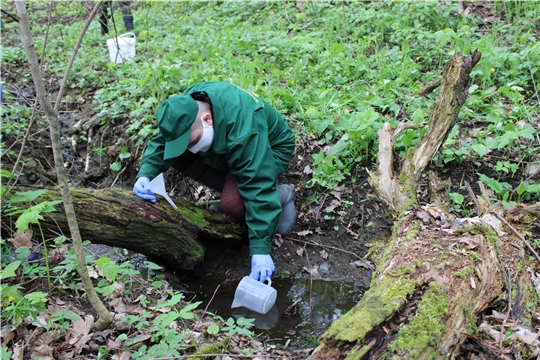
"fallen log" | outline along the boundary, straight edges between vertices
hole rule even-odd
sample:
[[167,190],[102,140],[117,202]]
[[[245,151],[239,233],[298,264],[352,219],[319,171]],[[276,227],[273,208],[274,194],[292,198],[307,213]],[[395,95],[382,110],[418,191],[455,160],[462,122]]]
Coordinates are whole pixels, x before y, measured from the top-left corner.
[[[439,97],[431,113],[428,127],[417,145],[409,150],[402,159],[400,169],[394,169],[393,143],[405,126],[394,129],[387,122],[379,132],[378,171],[371,172],[369,181],[394,215],[395,221],[391,238],[375,245],[372,250],[373,259],[377,266],[372,278],[372,285],[357,305],[334,323],[320,339],[320,344],[309,359],[438,359],[455,358],[471,352],[463,346],[467,343],[483,343],[478,329],[485,311],[507,301],[507,317],[519,320],[524,316],[524,304],[535,300],[535,294],[526,290],[534,287],[525,269],[528,260],[522,241],[498,218],[505,213],[488,214],[469,219],[453,219],[445,210],[445,200],[437,197],[438,191],[432,192],[431,204],[420,208],[416,196],[418,183],[426,167],[443,143],[467,96],[472,68],[480,59],[480,53],[474,52],[469,58],[456,53],[446,66],[441,79]],[[520,289],[519,299],[511,297],[512,289]],[[537,207],[522,211],[524,213],[537,211]],[[525,216],[525,227],[532,217]]]
[[[223,214],[211,212],[186,201],[175,199],[178,209],[174,208],[162,198],[158,197],[158,201],[154,204],[140,199],[133,195],[131,191],[116,189],[105,189],[99,190],[78,188],[70,190],[82,238],[93,243],[125,248],[145,255],[157,263],[179,270],[191,270],[205,258],[205,241],[240,241],[245,233],[245,224],[234,220]],[[59,231],[69,235],[64,209],[61,204],[56,206],[57,211],[45,217],[41,224],[45,231],[53,234]],[[61,198],[58,190],[51,189],[39,198],[47,201]]]

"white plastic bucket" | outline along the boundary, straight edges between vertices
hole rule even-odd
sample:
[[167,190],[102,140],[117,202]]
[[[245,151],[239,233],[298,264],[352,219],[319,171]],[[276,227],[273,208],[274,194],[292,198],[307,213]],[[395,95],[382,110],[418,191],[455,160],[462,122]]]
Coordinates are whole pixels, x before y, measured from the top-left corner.
[[235,296],[231,308],[244,307],[259,313],[264,314],[268,313],[275,303],[277,295],[277,291],[271,287],[271,280],[268,278],[268,285],[253,279],[246,275],[240,282],[236,289]]
[[135,48],[136,38],[134,33],[125,33],[115,38],[107,40],[107,44],[111,61],[119,64],[126,60],[132,59],[135,55],[136,51]]

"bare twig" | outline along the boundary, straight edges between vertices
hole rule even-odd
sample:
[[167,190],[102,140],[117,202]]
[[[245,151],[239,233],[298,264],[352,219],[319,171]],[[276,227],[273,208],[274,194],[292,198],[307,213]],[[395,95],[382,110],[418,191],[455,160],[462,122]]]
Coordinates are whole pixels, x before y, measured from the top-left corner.
[[432,92],[441,85],[442,79],[443,78],[439,78],[439,79],[432,81],[425,85],[423,89],[420,91],[420,95],[423,96],[427,95]]
[[295,239],[288,237],[290,240],[314,246],[317,246],[334,250],[336,250],[350,254],[357,258],[362,262],[363,262],[365,267],[371,270],[375,270],[373,266],[370,264],[364,261],[362,257],[361,257],[355,253],[342,249],[333,246],[329,246],[315,243],[311,242],[307,242],[302,240]]
[[483,214],[484,210],[477,198],[471,186],[468,181],[465,181],[465,185],[470,197],[474,202],[476,206],[476,211],[477,215],[479,215]]
[[73,50],[69,61],[62,81],[61,86],[58,92],[58,96],[54,108],[57,112],[63,95],[65,86],[66,86],[69,74],[76,56],[80,47],[83,38],[87,30],[96,14],[100,8],[103,0],[98,0],[95,5],[94,8],[87,19],[76,42],[75,46]]
[[111,188],[114,187],[114,186],[122,173],[127,169],[127,166],[125,166],[117,175],[114,180],[112,184],[111,183]]
[[[217,292],[220,286],[220,284],[218,284],[211,298],[206,306],[204,310],[204,313],[206,313]],[[195,328],[197,328],[199,325],[202,319],[202,316],[198,321],[194,327]]]
[[60,129],[57,111],[51,105],[45,86],[33,42],[29,19],[24,1],[19,0],[14,1],[17,12],[20,18],[20,22],[21,33],[30,70],[39,100],[44,112],[48,119],[56,171],[62,195],[67,220],[70,230],[77,255],[78,270],[87,294],[88,299],[100,318],[94,323],[94,327],[99,330],[103,330],[111,324],[113,319],[111,314],[105,306],[97,294],[89,276],[87,265],[85,259],[85,252],[77,222],[66,174],[63,164],[63,159],[62,150],[60,142]]
[[220,204],[221,202],[221,200],[204,200],[195,203],[196,206],[200,206],[214,204]]
[[[192,358],[197,358],[220,357],[224,356],[224,354],[204,354],[204,356],[201,354],[193,354],[189,355],[185,355],[174,357],[158,358],[154,358],[152,359],[159,360],[179,359]],[[289,357],[281,355],[269,355],[265,354],[263,355],[259,354],[256,358],[277,358],[284,359],[289,358]],[[236,355],[238,354],[232,354],[228,353],[230,354],[226,354],[227,357],[236,358],[249,358],[251,357],[247,355],[243,354]],[[254,357],[252,356],[251,356],[252,359]]]
[[19,17],[8,12],[2,9],[1,8],[1,12],[6,15],[12,19],[16,22],[19,23]]
[[540,262],[540,257],[538,254],[525,238],[511,225],[501,216],[497,213],[493,212],[492,213],[490,213],[496,217],[514,232],[525,244],[529,249],[536,257]]
[[[37,107],[39,99],[35,98],[29,123],[25,134],[21,146],[18,156],[12,169],[12,173],[15,174],[16,169],[21,159],[25,148],[26,142],[28,140],[29,134],[35,119],[35,114]],[[47,41],[49,33],[51,22],[50,23],[52,11],[52,0],[50,3],[46,30],[45,35],[44,43],[42,49],[42,55],[40,61],[41,68],[43,65],[43,63],[46,52]],[[40,71],[43,71],[42,67]]]
[[504,329],[509,325],[505,325],[512,310],[512,278],[510,270],[504,267],[503,266],[503,271],[504,275],[506,275],[508,286],[508,309],[505,318],[502,323],[501,325],[499,341],[499,350],[502,351],[503,347],[504,333],[505,333]]
[[306,258],[308,265],[308,269],[310,276],[310,289],[309,298],[310,308],[309,315],[311,318],[311,316],[313,309],[312,288],[313,290],[313,277],[310,264],[309,257],[308,253],[305,248],[306,248],[307,243],[304,243],[304,245],[303,249],[305,254],[306,254]]

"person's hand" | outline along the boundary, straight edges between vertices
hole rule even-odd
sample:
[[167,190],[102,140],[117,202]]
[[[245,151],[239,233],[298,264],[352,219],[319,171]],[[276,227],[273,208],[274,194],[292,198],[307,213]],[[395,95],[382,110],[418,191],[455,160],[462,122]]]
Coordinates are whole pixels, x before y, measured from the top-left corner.
[[273,261],[270,255],[256,254],[252,255],[251,266],[251,270],[250,277],[261,282],[264,282],[271,277],[275,269]]
[[146,189],[145,188],[150,182],[150,180],[146,177],[141,177],[139,178],[138,178],[133,188],[133,193],[137,196],[145,200],[146,200],[150,201],[154,203],[156,202],[156,198],[150,188]]

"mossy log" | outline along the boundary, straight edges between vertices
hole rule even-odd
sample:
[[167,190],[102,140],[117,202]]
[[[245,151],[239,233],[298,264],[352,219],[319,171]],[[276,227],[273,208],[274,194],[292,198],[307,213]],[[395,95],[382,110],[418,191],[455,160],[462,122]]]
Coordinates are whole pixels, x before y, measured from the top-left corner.
[[[502,299],[512,302],[505,290],[520,287],[519,309],[523,309],[523,304],[534,300],[534,295],[522,289],[534,288],[525,270],[526,257],[523,242],[498,219],[498,215],[488,213],[472,219],[453,219],[439,207],[431,205],[420,208],[416,196],[418,183],[426,167],[443,143],[467,96],[472,68],[481,58],[476,52],[469,58],[456,53],[443,71],[439,97],[431,113],[428,127],[417,145],[406,153],[398,169],[394,169],[393,143],[405,126],[394,129],[387,122],[379,132],[378,170],[370,174],[370,182],[392,211],[395,221],[391,238],[376,245],[372,253],[379,254],[374,260],[377,265],[370,288],[356,306],[335,322],[320,339],[320,344],[309,359],[439,359],[456,358],[469,352],[462,347],[467,340],[480,342],[478,332],[479,319],[483,312]],[[508,315],[520,318],[524,314],[522,310]],[[444,204],[442,199],[432,199],[431,204]]]
[[[204,241],[241,240],[245,232],[245,224],[234,220],[222,214],[211,212],[186,201],[175,199],[176,210],[160,196],[155,204],[137,198],[130,190],[106,189],[99,190],[78,188],[71,191],[79,228],[83,240],[88,240],[94,243],[124,248],[147,255],[151,260],[178,270],[191,270],[204,259],[205,251]],[[56,211],[45,217],[40,226],[47,232],[56,233],[60,230],[69,237],[69,231],[64,210],[60,203]],[[39,199],[61,199],[60,194],[58,190],[51,189]]]

